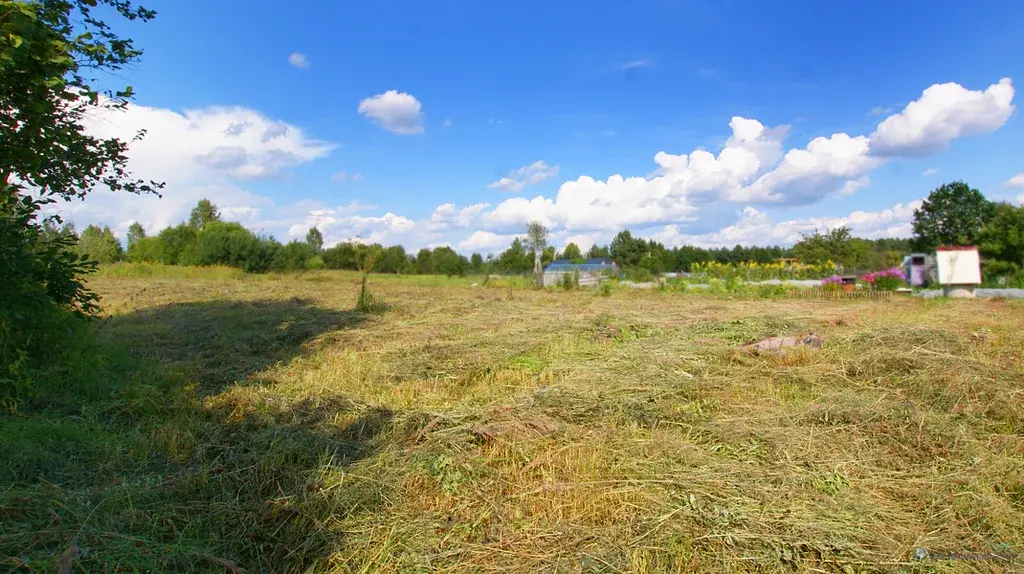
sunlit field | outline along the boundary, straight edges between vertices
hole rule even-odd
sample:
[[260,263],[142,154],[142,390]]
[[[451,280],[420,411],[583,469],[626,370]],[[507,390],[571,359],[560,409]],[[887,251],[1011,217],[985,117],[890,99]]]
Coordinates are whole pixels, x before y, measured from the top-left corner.
[[[630,290],[535,290],[522,280],[371,275],[370,290],[386,307],[376,315],[354,311],[360,281],[355,273],[249,276],[235,270],[123,266],[104,270],[90,282],[104,307],[96,358],[76,367],[94,382],[86,388],[74,385],[5,414],[0,445],[0,553],[9,571],[55,571],[63,558],[77,571],[344,572],[1001,572],[1019,568],[1024,540],[1024,304],[1002,300],[930,301],[895,296],[885,300],[817,300]],[[820,349],[796,348],[783,355],[750,353],[739,346],[771,335],[821,336]],[[941,553],[985,555],[981,560],[945,560]]]

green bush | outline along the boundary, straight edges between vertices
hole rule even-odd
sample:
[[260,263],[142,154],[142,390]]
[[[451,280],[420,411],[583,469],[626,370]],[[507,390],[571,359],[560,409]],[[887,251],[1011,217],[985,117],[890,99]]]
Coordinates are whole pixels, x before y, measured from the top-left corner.
[[994,260],[983,260],[982,265],[984,284],[987,287],[1001,287],[1024,288],[1024,270],[1020,266],[1010,262]]
[[787,287],[782,284],[762,284],[757,286],[756,293],[760,298],[777,298],[785,296],[787,293]]
[[622,272],[628,280],[639,283],[650,282],[655,279],[654,274],[649,269],[642,267],[626,267]]
[[612,292],[612,284],[608,281],[602,281],[599,285],[599,292],[601,296],[610,296]]
[[188,248],[192,246],[196,243],[197,235],[195,229],[184,223],[182,223],[174,227],[168,227],[161,231],[157,236],[161,243],[161,258],[158,262],[170,265],[183,264],[180,260],[182,253]]
[[12,192],[0,195],[0,315],[0,398],[9,399],[23,397],[32,392],[33,378],[30,374],[34,368],[55,362],[55,358],[67,347],[68,340],[75,338],[75,327],[82,318],[95,315],[97,296],[87,289],[81,277],[95,269],[95,262],[85,259],[76,252],[75,237],[69,233],[46,233],[38,217],[41,207],[49,202]]
[[167,256],[165,252],[163,240],[158,236],[145,237],[135,240],[129,247],[127,251],[126,259],[131,262],[138,263],[167,263]]
[[123,259],[124,252],[121,244],[107,225],[102,228],[95,225],[89,225],[81,234],[78,241],[78,249],[82,256],[98,263],[114,263]]
[[307,242],[292,241],[278,249],[274,257],[271,267],[273,271],[296,271],[305,269],[306,262],[313,257],[313,249]]
[[579,271],[575,271],[572,273],[564,273],[560,276],[559,285],[565,290],[571,290],[579,288]]

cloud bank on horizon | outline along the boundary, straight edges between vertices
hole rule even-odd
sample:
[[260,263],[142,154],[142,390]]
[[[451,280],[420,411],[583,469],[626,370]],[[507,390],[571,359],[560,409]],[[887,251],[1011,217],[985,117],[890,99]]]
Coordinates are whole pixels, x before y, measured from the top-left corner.
[[[794,243],[806,231],[849,224],[857,235],[868,237],[909,236],[915,201],[876,211],[855,211],[843,217],[817,217],[772,221],[765,208],[795,208],[817,204],[828,198],[848,196],[869,185],[872,171],[900,159],[926,157],[949,146],[955,139],[990,134],[1006,124],[1015,110],[1012,79],[1004,78],[984,89],[972,90],[955,83],[932,84],[900,111],[884,117],[870,134],[836,133],[815,137],[801,147],[784,147],[790,126],[767,126],[755,119],[736,116],[729,121],[730,134],[716,154],[700,148],[680,155],[658,150],[653,157],[655,171],[645,176],[612,175],[603,180],[585,175],[563,182],[553,196],[508,196],[495,204],[485,201],[462,206],[444,200],[427,217],[415,218],[388,211],[381,213],[357,201],[335,207],[299,197],[282,202],[250,190],[254,182],[287,178],[289,171],[330,156],[336,145],[310,137],[303,129],[244,107],[211,107],[180,112],[135,104],[120,112],[105,111],[89,117],[87,128],[98,136],[130,138],[140,129],[147,129],[147,137],[129,148],[130,168],[139,176],[168,182],[162,198],[125,196],[98,189],[84,201],[57,205],[58,210],[81,226],[91,223],[109,224],[121,237],[136,219],[152,232],[185,219],[192,206],[204,196],[219,206],[225,217],[284,240],[303,237],[310,226],[319,227],[328,245],[347,240],[402,244],[409,248],[447,244],[464,251],[495,252],[505,248],[530,220],[538,220],[551,227],[555,244],[604,242],[623,227],[671,246],[686,244],[709,246]],[[402,136],[426,134],[422,102],[408,93],[391,90],[361,100],[355,110],[385,131]],[[558,175],[560,166],[539,160],[482,186],[513,194]],[[1006,181],[1007,188],[1024,188],[1024,172]],[[363,177],[338,170],[334,181]],[[296,67],[308,61],[293,58]]]

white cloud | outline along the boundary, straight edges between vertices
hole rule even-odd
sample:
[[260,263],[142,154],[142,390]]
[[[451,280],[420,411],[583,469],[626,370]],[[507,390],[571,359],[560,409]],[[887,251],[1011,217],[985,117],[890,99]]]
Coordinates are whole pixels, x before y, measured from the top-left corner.
[[868,155],[868,139],[864,136],[851,137],[844,133],[837,133],[828,138],[822,137],[814,138],[805,149],[790,149],[776,168],[762,176],[749,186],[734,190],[727,196],[734,201],[750,201],[795,204],[808,204],[818,202],[831,191],[852,191],[858,187],[857,181],[879,164],[879,160]]
[[984,91],[969,90],[956,83],[937,84],[927,88],[919,99],[910,103],[902,112],[889,117],[880,123],[871,137],[871,150],[875,155],[890,156],[921,156],[943,148],[956,138],[988,133],[1003,126],[1014,111],[1013,99],[1014,91],[1011,78],[1004,78]]
[[385,129],[394,133],[403,135],[420,134],[424,132],[421,104],[412,94],[390,90],[381,94],[367,98],[361,101],[357,111]]
[[502,251],[508,247],[516,237],[522,237],[522,235],[514,234],[499,234],[487,231],[476,231],[464,240],[458,243],[458,250],[466,252],[496,253]]
[[360,172],[356,172],[350,173],[344,170],[332,174],[331,180],[335,182],[343,182],[347,180],[356,181],[360,181],[364,179],[364,175]]
[[626,70],[642,68],[647,68],[651,66],[651,62],[646,59],[635,59],[637,60],[628,61],[620,64],[616,67],[621,70]]
[[892,109],[891,107],[876,106],[869,111],[869,115],[880,115],[884,114],[891,113]]
[[488,187],[508,191],[519,191],[525,187],[539,183],[558,175],[559,171],[559,166],[548,166],[544,161],[540,160],[518,169],[509,176],[500,179],[488,185]]
[[846,181],[843,186],[836,194],[839,197],[845,197],[853,194],[858,190],[870,185],[870,178],[866,176],[853,180]]
[[875,212],[856,211],[846,216],[834,217],[814,217],[773,223],[767,214],[749,206],[743,210],[739,221],[718,231],[704,234],[689,234],[682,232],[677,225],[666,225],[662,231],[652,234],[651,238],[670,247],[686,244],[707,247],[731,247],[735,245],[756,245],[793,244],[801,239],[802,234],[818,230],[823,232],[842,226],[849,226],[855,236],[867,238],[898,237],[909,237],[912,233],[911,224],[914,210],[921,205],[920,200],[906,204],[897,204],[893,208]]
[[298,52],[294,52],[289,55],[288,61],[290,65],[296,68],[304,69],[308,69],[311,65],[306,55]]
[[[655,170],[642,176],[613,175],[603,180],[584,175],[561,184],[554,196],[509,197],[495,205],[441,203],[429,214],[382,213],[357,203],[336,208],[313,201],[283,199],[276,201],[244,189],[245,180],[281,176],[292,168],[328,155],[333,146],[309,137],[300,128],[241,107],[214,107],[182,112],[132,105],[124,113],[102,112],[88,116],[90,132],[129,139],[141,128],[149,129],[147,138],[130,146],[129,167],[138,177],[167,181],[163,199],[96,191],[86,201],[56,206],[82,226],[91,223],[109,223],[121,236],[136,218],[151,232],[183,220],[199,198],[210,198],[228,218],[240,221],[255,231],[278,234],[278,238],[301,237],[312,224],[323,230],[327,244],[355,238],[388,244],[401,243],[408,248],[445,243],[483,250],[516,237],[530,220],[540,220],[552,229],[552,241],[561,246],[572,240],[585,250],[595,241],[604,244],[623,227],[647,233],[657,226],[655,237],[668,244],[684,242],[712,245],[791,243],[803,232],[849,223],[860,236],[908,235],[913,206],[901,205],[878,212],[855,212],[843,217],[825,217],[778,221],[778,212],[765,208],[812,204],[831,197],[848,195],[870,184],[871,171],[894,157],[875,155],[875,139],[843,133],[810,139],[805,146],[785,149],[788,126],[770,128],[751,118],[733,117],[729,123],[731,134],[715,152],[699,148],[680,155],[660,151],[653,156]],[[988,101],[1012,88],[1006,81],[969,97],[936,98],[932,87],[904,111],[881,122],[874,137],[884,142],[893,117],[922,126],[922,133],[953,137],[976,133],[989,106],[974,100]],[[362,101],[360,111],[384,127],[423,131],[419,101],[404,121],[385,114],[396,100],[415,97],[393,91]],[[556,176],[558,167],[539,161],[519,169],[490,186],[515,191]],[[360,172],[341,171],[331,176],[336,182],[362,179]],[[1007,181],[1007,186],[1024,188],[1024,172]],[[899,150],[908,142],[936,141],[931,136],[901,140]],[[923,105],[930,111],[923,123],[916,107]]]
[[1016,198],[1017,203],[1023,206],[1024,206],[1024,193],[1020,194]]
[[1007,180],[1004,185],[1009,188],[1018,189],[1024,189],[1024,172],[1021,172]]
[[425,223],[426,228],[431,231],[444,231],[469,227],[477,221],[479,216],[489,205],[488,203],[479,203],[458,209],[454,203],[446,203],[435,208],[430,217]]
[[304,236],[310,227],[317,227],[324,236],[325,246],[330,246],[343,241],[356,241],[366,243],[394,244],[409,241],[416,226],[415,222],[408,218],[388,212],[381,216],[364,216],[357,213],[372,208],[353,202],[346,206],[335,208],[309,210],[302,222],[292,224],[288,230],[288,235],[296,238]]
[[921,175],[925,177],[926,177],[938,174],[940,170],[936,168],[928,168],[923,171]]
[[82,225],[93,223],[108,224],[122,236],[132,221],[139,220],[150,232],[184,220],[197,200],[207,197],[214,201],[225,214],[245,222],[254,222],[262,211],[275,211],[273,200],[250,193],[238,185],[239,181],[274,177],[291,168],[326,156],[334,146],[307,136],[302,129],[243,107],[212,107],[180,111],[131,104],[123,111],[96,109],[87,114],[84,122],[88,132],[97,137],[116,137],[128,142],[142,129],[148,132],[141,141],[131,142],[128,152],[129,168],[137,178],[167,182],[161,198],[154,196],[135,196],[98,189],[90,193],[87,200],[55,204],[52,208]]

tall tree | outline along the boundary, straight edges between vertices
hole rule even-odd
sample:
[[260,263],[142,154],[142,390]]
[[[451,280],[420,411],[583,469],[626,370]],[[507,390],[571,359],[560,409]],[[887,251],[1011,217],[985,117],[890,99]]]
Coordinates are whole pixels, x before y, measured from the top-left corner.
[[0,380],[21,377],[16,371],[46,349],[36,347],[47,338],[35,335],[54,324],[43,317],[60,309],[70,309],[81,315],[96,311],[95,295],[88,291],[82,278],[93,266],[79,259],[69,234],[48,235],[44,227],[47,218],[59,225],[59,218],[40,217],[40,211],[46,204],[83,197],[96,188],[139,193],[156,192],[163,184],[135,179],[128,171],[127,142],[117,138],[99,138],[87,132],[83,119],[103,109],[123,109],[133,94],[131,87],[102,91],[92,88],[98,76],[108,84],[118,71],[139,59],[141,53],[129,39],[119,37],[116,31],[124,28],[103,22],[104,15],[146,21],[156,14],[124,0],[49,0],[43,1],[1,0],[0,5],[0,263]]
[[315,227],[311,227],[307,233],[306,238],[306,242],[312,250],[313,254],[317,255],[321,253],[323,246],[323,237],[321,231]]
[[120,261],[123,257],[123,250],[121,244],[107,225],[102,228],[95,225],[89,225],[81,234],[78,245],[80,253],[87,259],[101,263],[112,263]]
[[646,251],[646,243],[641,239],[634,239],[629,230],[623,230],[616,235],[613,239],[610,246],[610,255],[617,263],[625,267],[632,267],[639,264]]
[[465,273],[468,263],[465,258],[456,253],[451,247],[445,246],[434,248],[432,255],[432,259],[436,272],[443,274],[449,277],[456,276],[461,276]]
[[526,242],[527,246],[534,254],[534,275],[539,286],[543,286],[542,256],[547,244],[548,229],[539,221],[532,221],[527,225],[526,234]]
[[508,249],[501,253],[497,259],[497,264],[500,269],[507,273],[526,273],[530,267],[530,263],[527,258],[526,249],[523,242],[520,238],[516,237]]
[[822,233],[817,230],[809,234],[802,234],[802,239],[794,245],[793,249],[796,256],[801,262],[811,264],[818,264],[829,261],[846,265],[851,265],[851,255],[853,254],[852,235],[851,227],[841,226]]
[[600,258],[610,258],[611,256],[610,250],[609,246],[600,246],[595,243],[588,251],[587,256],[589,258],[595,259]]
[[470,258],[470,265],[473,273],[481,273],[483,266],[483,260],[482,256],[478,253],[473,253]]
[[940,246],[976,245],[980,240],[983,227],[993,214],[994,206],[979,190],[970,187],[962,181],[944,184],[932,191],[919,208],[914,211],[913,226],[915,249],[929,252]]
[[137,241],[146,237],[146,233],[144,228],[137,220],[128,227],[126,239],[128,248],[130,249],[132,245],[136,243]]
[[221,217],[219,212],[215,205],[209,200],[204,198],[200,200],[190,213],[189,226],[198,231],[204,229],[209,223],[221,221]]
[[582,254],[579,247],[575,243],[569,242],[563,249],[561,256],[562,258],[572,260],[577,260],[582,259]]
[[1024,268],[1024,206],[1018,207],[1005,202],[1001,202],[995,206],[993,215],[984,227],[979,244],[980,251],[982,256]]
[[417,274],[433,274],[435,270],[431,250],[422,247],[418,252],[415,259],[415,270]]

